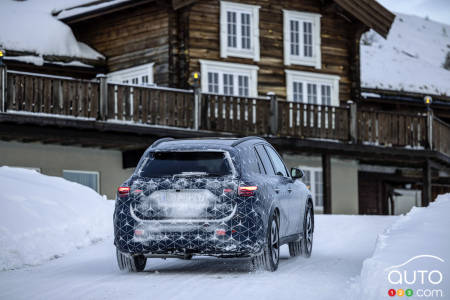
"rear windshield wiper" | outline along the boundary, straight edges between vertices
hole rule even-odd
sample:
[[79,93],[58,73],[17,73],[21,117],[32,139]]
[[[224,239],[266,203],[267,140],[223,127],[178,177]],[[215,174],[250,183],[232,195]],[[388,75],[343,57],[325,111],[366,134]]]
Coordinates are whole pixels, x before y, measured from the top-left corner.
[[174,174],[173,177],[182,177],[199,176],[211,176],[218,177],[223,176],[230,175],[230,173],[225,174],[217,173],[198,172],[197,172],[183,172],[179,174]]
[[181,172],[183,173],[175,174],[174,173],[173,177],[182,177],[199,176],[206,176],[209,174],[206,172]]

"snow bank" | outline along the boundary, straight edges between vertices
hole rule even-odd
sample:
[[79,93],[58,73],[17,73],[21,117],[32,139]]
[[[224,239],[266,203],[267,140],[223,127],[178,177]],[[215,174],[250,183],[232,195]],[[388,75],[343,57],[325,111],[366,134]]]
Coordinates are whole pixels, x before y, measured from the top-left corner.
[[450,49],[450,25],[439,23],[419,17],[397,13],[396,18],[386,40],[372,30],[364,35],[361,41],[361,77],[362,86],[368,88],[375,88],[387,90],[400,90],[428,94],[441,94],[450,95],[450,71],[443,68],[446,56]]
[[1,2],[0,13],[0,45],[8,50],[24,51],[31,52],[41,55],[52,55],[65,56],[89,59],[94,59],[103,58],[103,55],[94,50],[87,45],[77,41],[70,27],[62,22],[52,15],[52,11],[60,5],[78,4],[81,1],[69,0],[61,1],[37,0],[19,1],[5,0]]
[[0,167],[0,270],[19,268],[26,265],[34,265],[50,259],[55,258],[77,248],[85,246],[112,235],[112,217],[114,201],[108,201],[90,188],[68,181],[62,178],[43,175],[31,170],[5,167]]
[[[444,298],[450,296],[450,194],[440,196],[426,208],[420,208],[414,207],[406,216],[402,216],[382,234],[378,236],[376,247],[372,256],[364,261],[359,281],[352,286],[350,295],[354,295],[354,299],[392,299],[388,294],[388,290],[411,289],[414,295],[420,297],[420,293],[426,296],[427,291],[442,291]],[[440,275],[435,271],[431,276],[431,282],[428,276],[434,270],[439,271],[443,277],[443,281],[435,285],[439,280]],[[422,274],[418,271],[425,271],[423,284],[422,282]]]

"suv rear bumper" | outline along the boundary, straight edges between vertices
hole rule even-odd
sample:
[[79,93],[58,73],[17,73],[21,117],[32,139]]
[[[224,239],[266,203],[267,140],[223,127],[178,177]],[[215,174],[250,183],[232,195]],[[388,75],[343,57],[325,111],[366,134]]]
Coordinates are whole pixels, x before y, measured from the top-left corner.
[[159,222],[155,220],[138,220],[126,202],[116,207],[114,214],[114,228],[115,238],[114,243],[120,252],[131,254],[143,254],[148,257],[181,257],[187,254],[226,257],[233,257],[252,256],[260,252],[264,243],[264,235],[261,217],[250,207],[238,205],[231,216],[219,222],[201,220],[184,222],[179,220]]

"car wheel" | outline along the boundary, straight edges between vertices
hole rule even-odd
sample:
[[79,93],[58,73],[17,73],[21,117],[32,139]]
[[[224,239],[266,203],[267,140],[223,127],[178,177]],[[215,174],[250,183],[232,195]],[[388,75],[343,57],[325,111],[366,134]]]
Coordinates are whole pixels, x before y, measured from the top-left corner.
[[267,239],[262,253],[252,259],[253,264],[256,268],[261,267],[269,271],[276,271],[278,267],[280,254],[279,226],[279,221],[276,215],[277,214],[273,214],[270,219],[268,223],[267,235]]
[[311,256],[313,243],[314,221],[314,217],[312,205],[309,202],[305,213],[304,222],[303,234],[302,243],[302,255],[308,258]]
[[145,256],[141,255],[137,255],[133,256],[129,255],[126,255],[122,253],[116,249],[116,254],[118,265],[120,270],[125,270],[131,272],[140,272],[144,270],[146,265],[147,259]]

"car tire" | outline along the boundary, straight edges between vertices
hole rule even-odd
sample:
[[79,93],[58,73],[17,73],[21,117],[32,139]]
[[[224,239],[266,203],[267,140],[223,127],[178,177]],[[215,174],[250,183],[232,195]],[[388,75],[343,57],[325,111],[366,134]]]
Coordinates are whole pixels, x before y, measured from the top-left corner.
[[303,256],[308,258],[311,256],[313,244],[314,222],[314,216],[312,204],[308,201],[308,204],[305,212],[304,219],[303,234],[301,243],[302,245],[302,252]]
[[120,270],[125,270],[129,272],[140,272],[144,270],[146,265],[147,259],[145,256],[141,255],[136,255],[132,256],[130,255],[126,255],[122,253],[118,250],[116,248],[116,254],[118,265]]
[[277,270],[279,262],[280,254],[279,226],[279,221],[277,216],[274,212],[270,218],[268,223],[267,234],[267,238],[262,253],[256,256],[252,260],[253,265],[255,268],[259,268],[263,267],[265,270],[273,272]]

